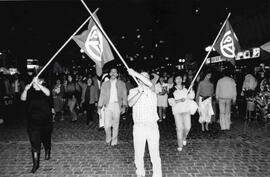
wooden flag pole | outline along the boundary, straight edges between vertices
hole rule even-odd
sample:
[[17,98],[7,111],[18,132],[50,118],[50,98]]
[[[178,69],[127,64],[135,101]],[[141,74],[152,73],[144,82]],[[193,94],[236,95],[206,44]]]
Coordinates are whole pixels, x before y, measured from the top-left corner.
[[[77,34],[81,28],[91,19],[91,16],[89,16],[81,25],[69,38],[60,48],[51,58],[46,64],[39,72],[35,77],[36,78],[38,78],[40,75],[47,67],[54,59],[60,52],[68,43],[73,37],[75,34],[76,36],[76,32]],[[93,12],[95,13],[100,9],[98,8]],[[32,82],[29,84],[32,85],[33,83],[33,79]]]
[[216,42],[221,33],[221,32],[225,25],[227,20],[228,20],[231,14],[231,11],[227,16],[227,17],[224,22],[215,39],[211,46],[211,47],[203,61],[200,67],[192,81],[188,89],[188,92],[186,93],[189,93],[193,85],[201,70],[209,55],[213,49]]
[[[88,7],[83,0],[81,0],[82,3],[87,10],[97,26],[104,36],[109,43],[117,54],[118,56],[121,60],[127,69],[130,69],[129,66],[128,66],[123,58],[114,45],[103,29],[94,16]],[[134,77],[132,76],[136,83],[139,85],[138,80]]]

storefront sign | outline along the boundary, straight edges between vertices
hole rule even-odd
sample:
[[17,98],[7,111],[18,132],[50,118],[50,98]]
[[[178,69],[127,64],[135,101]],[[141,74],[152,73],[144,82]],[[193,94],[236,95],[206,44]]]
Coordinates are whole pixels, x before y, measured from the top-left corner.
[[239,52],[238,53],[236,57],[236,60],[248,59],[261,57],[260,56],[260,48],[254,48],[250,50],[247,50]]
[[[260,48],[253,48],[253,49],[242,51],[237,53],[236,58],[237,61],[240,60],[255,58],[261,57],[260,56]],[[222,56],[215,56],[217,57],[212,57],[207,59],[206,64],[214,63],[218,63],[224,61],[226,61],[226,59],[221,57]],[[210,61],[211,59],[211,63]]]

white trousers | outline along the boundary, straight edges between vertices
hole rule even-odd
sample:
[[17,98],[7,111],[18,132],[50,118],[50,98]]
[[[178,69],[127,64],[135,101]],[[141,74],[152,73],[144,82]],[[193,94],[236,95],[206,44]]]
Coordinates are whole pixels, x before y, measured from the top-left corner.
[[221,130],[230,130],[231,120],[231,104],[232,100],[230,99],[219,99],[219,103],[220,117],[220,124]]
[[153,168],[153,177],[162,177],[161,161],[159,149],[159,142],[160,136],[158,126],[155,122],[155,124],[150,126],[148,125],[141,124],[137,124],[135,123],[133,127],[134,151],[135,158],[136,174],[138,175],[145,176],[144,162],[144,158],[145,146],[147,140],[147,142],[151,160]]
[[[106,135],[106,143],[111,143],[111,145],[116,145],[118,142],[119,123],[120,119],[120,111],[119,104],[117,103],[110,103],[105,109],[104,127]],[[112,131],[111,129],[112,127]]]
[[177,135],[177,139],[178,147],[182,148],[183,144],[183,141],[186,140],[188,134],[191,128],[191,117],[189,113],[183,113],[181,114],[174,114],[175,123],[176,127]]

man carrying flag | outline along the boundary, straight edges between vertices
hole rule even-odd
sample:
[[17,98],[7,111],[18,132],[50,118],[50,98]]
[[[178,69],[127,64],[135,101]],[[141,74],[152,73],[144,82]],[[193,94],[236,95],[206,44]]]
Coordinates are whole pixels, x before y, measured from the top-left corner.
[[225,26],[222,30],[217,41],[214,46],[214,48],[221,56],[229,61],[234,65],[235,65],[235,58],[238,52],[241,50],[240,47],[238,40],[233,30],[229,21],[227,19]]
[[[73,37],[74,40],[85,53],[95,62],[97,75],[100,76],[102,73],[102,68],[104,64],[112,60],[114,60],[114,57],[111,50],[107,40],[106,40],[101,32],[93,20],[94,19],[90,19],[88,27],[88,29],[81,34]],[[100,25],[100,23],[96,14],[94,14],[95,18],[98,22]]]

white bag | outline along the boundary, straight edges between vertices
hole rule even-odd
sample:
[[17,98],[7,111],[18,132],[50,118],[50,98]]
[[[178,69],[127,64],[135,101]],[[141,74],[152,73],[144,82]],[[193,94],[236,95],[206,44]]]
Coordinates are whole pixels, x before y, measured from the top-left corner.
[[105,116],[105,110],[104,106],[103,106],[100,111],[99,118],[99,128],[100,128],[104,127],[104,123],[105,119],[104,120]]

